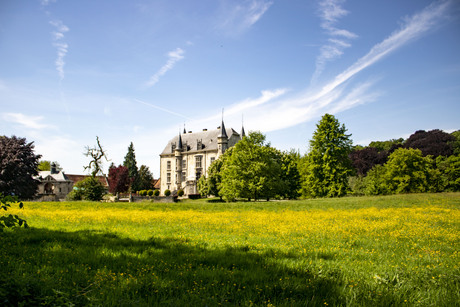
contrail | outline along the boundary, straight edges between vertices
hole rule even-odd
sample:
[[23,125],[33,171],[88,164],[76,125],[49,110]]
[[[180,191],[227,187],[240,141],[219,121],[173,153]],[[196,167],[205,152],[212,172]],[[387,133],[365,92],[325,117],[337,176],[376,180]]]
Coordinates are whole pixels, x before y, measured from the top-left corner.
[[176,116],[184,118],[190,120],[194,120],[191,118],[183,115],[169,110],[152,104],[146,102],[138,99],[133,99],[136,101],[143,104],[151,107],[162,111],[165,112],[169,113]]

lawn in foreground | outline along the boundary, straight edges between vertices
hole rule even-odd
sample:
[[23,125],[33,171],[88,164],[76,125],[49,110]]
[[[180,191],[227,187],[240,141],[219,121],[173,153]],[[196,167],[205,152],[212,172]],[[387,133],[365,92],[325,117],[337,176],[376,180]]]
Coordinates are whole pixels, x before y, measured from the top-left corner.
[[459,243],[460,225],[460,193],[445,194],[423,194],[365,198],[326,199],[282,202],[233,203],[209,203],[203,200],[171,204],[135,203],[114,204],[78,202],[48,203],[25,203],[25,210],[17,210],[32,228],[9,231],[0,234],[0,267],[0,303],[16,305],[20,303],[58,305],[176,305],[202,306],[227,305],[304,305],[321,306],[346,305],[387,306],[391,305],[454,306],[460,301]]

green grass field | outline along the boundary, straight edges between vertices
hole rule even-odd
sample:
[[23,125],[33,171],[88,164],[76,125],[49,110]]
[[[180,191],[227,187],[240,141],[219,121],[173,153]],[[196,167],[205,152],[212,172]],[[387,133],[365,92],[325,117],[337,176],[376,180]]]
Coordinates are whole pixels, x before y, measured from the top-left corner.
[[19,213],[31,227],[0,232],[0,305],[107,306],[216,306],[220,305],[273,306],[459,306],[460,298],[460,193],[449,193],[293,201],[217,203],[200,200],[172,204],[140,203],[97,203],[85,202],[25,203],[25,210],[15,209],[6,213]]

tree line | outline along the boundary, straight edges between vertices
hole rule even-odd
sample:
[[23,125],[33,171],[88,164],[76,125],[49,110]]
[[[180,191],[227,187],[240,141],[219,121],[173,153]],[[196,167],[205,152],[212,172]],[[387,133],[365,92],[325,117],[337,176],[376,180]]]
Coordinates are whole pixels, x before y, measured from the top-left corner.
[[[198,180],[198,189],[203,196],[213,195],[229,201],[240,199],[270,199],[275,198],[286,199],[324,197],[338,197],[348,195],[374,195],[420,192],[460,191],[460,130],[449,134],[440,130],[417,131],[406,140],[401,138],[387,141],[373,141],[367,147],[353,146],[351,136],[345,127],[333,115],[325,114],[320,120],[309,144],[309,150],[304,156],[294,150],[283,152],[273,147],[261,132],[251,132],[234,146],[230,148],[211,165],[206,174]],[[39,182],[32,177],[38,175],[38,171],[50,167],[50,161],[40,161],[41,155],[35,154],[33,142],[27,142],[25,138],[0,136],[0,195],[27,199],[34,198]],[[153,176],[148,167],[143,165],[138,169],[132,141],[122,165],[115,166],[113,162],[109,168],[108,179],[111,193],[124,192],[133,192],[152,189]],[[91,159],[86,169],[91,173],[91,177],[75,184],[76,189],[70,197],[77,199],[100,200],[105,191],[96,177],[102,170],[102,159],[109,161],[97,137],[97,146],[87,147],[85,155]]]
[[449,134],[439,130],[417,131],[406,140],[400,139],[371,142],[368,147],[354,146],[345,126],[332,115],[326,113],[320,120],[309,144],[309,151],[302,156],[294,150],[282,152],[271,146],[266,140],[266,136],[259,132],[251,132],[233,147],[229,149],[212,164],[205,175],[198,180],[198,189],[202,196],[217,196],[227,201],[242,199],[255,200],[276,198],[283,199],[329,197],[339,197],[347,195],[374,195],[421,192],[460,191],[460,131]]
[[[113,194],[129,192],[136,192],[153,189],[153,175],[147,166],[142,165],[138,169],[133,142],[131,142],[128,148],[128,151],[124,158],[123,164],[117,166],[112,162],[109,167],[107,179],[109,186],[109,192]],[[98,147],[91,148],[87,148],[86,156],[90,156],[93,158],[85,169],[91,170],[92,176],[76,183],[75,188],[67,197],[70,200],[100,200],[105,193],[105,189],[99,180],[95,179],[96,175],[102,173],[102,167],[100,161],[103,157],[107,157],[97,137]]]

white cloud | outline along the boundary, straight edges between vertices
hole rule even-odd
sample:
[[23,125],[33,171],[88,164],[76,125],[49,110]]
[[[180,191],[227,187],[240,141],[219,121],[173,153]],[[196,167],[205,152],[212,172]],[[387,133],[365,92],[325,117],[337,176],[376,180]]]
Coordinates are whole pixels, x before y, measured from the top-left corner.
[[[382,94],[372,89],[375,80],[367,81],[351,87],[350,79],[368,67],[374,64],[398,49],[418,38],[433,28],[443,18],[451,2],[437,2],[423,10],[406,19],[401,28],[376,45],[366,54],[345,70],[327,82],[322,87],[314,88],[309,88],[303,93],[282,99],[278,98],[285,94],[285,90],[266,91],[262,96],[254,100],[246,100],[229,107],[230,112],[226,112],[225,121],[238,121],[241,115],[236,114],[244,110],[245,123],[248,123],[248,129],[252,128],[267,132],[288,128],[317,117],[327,112],[332,113],[340,112],[374,100]],[[334,16],[339,16],[344,13],[336,7],[337,12],[330,13],[328,18],[332,20]],[[217,113],[213,118],[220,117]]]
[[237,2],[232,0],[231,2],[226,2],[226,4],[230,3],[229,7],[224,8],[222,16],[223,21],[219,24],[218,28],[223,30],[229,34],[237,35],[247,30],[257,22],[258,22],[270,7],[273,3],[273,1],[259,0],[253,0],[239,1]]
[[351,44],[344,39],[353,39],[357,37],[356,34],[344,29],[338,29],[335,25],[340,19],[348,14],[348,11],[342,8],[341,5],[345,0],[324,0],[319,3],[319,14],[321,18],[321,26],[331,38],[329,38],[327,43],[320,48],[320,53],[316,60],[316,70],[312,79],[315,80],[323,71],[327,63],[340,57],[343,53],[345,49],[351,47]]
[[166,64],[160,68],[160,70],[155,73],[149,80],[146,84],[147,87],[151,87],[155,85],[159,81],[160,77],[173,68],[177,62],[185,58],[183,54],[186,52],[180,48],[178,48],[168,53],[168,60]]
[[140,103],[148,106],[159,110],[176,116],[184,118],[189,120],[193,120],[191,118],[173,111],[158,106],[144,101],[137,99],[133,99],[136,101]]
[[56,69],[62,81],[64,78],[64,69],[65,63],[64,59],[68,51],[68,44],[61,42],[65,37],[64,33],[68,32],[70,29],[59,20],[54,20],[49,23],[54,26],[57,31],[52,31],[54,41],[53,46],[57,47],[57,58],[55,62]]
[[42,6],[46,6],[50,4],[50,3],[54,3],[57,1],[55,0],[42,0],[41,3]]
[[2,116],[3,120],[9,122],[16,124],[18,124],[23,127],[29,129],[39,130],[46,129],[55,129],[56,127],[52,125],[42,123],[45,117],[41,116],[30,116],[20,113],[3,113]]
[[448,8],[450,3],[446,1],[430,5],[420,12],[407,19],[406,17],[406,21],[400,29],[392,34],[380,43],[376,45],[364,56],[343,72],[335,77],[335,79],[327,84],[322,90],[322,92],[328,92],[339,86],[364,69],[375,63],[391,53],[427,32],[438,22],[442,19]]

